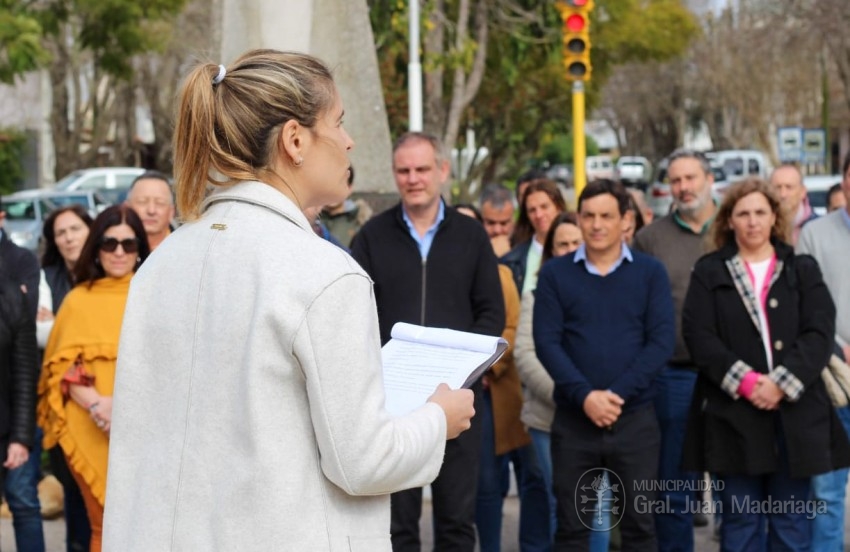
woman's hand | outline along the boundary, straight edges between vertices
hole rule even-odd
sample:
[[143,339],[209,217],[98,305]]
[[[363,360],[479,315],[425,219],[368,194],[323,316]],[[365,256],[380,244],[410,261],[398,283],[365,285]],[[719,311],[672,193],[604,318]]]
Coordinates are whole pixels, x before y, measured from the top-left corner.
[[100,396],[98,400],[89,407],[89,412],[91,417],[97,426],[102,430],[107,433],[111,430],[112,404],[112,397],[106,396]]
[[473,391],[466,389],[452,390],[444,383],[439,385],[428,401],[439,405],[443,410],[446,417],[447,427],[447,440],[456,438],[464,431],[470,428],[471,424],[471,418],[476,414],[473,406],[474,398]]
[[753,391],[750,397],[750,401],[755,407],[765,410],[774,410],[778,409],[779,403],[785,396],[784,392],[768,377],[764,375],[760,375]]
[[39,307],[37,313],[36,320],[39,322],[54,320],[54,316],[52,312],[48,309],[44,307]]

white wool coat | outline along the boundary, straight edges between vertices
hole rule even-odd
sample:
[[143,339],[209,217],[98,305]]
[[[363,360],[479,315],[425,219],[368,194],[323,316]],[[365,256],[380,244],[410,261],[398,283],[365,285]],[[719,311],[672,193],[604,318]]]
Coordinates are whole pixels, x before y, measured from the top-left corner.
[[104,550],[116,552],[207,551],[390,551],[390,492],[428,485],[438,474],[445,449],[446,423],[442,408],[430,402],[404,417],[393,418],[385,411],[377,315],[371,279],[347,253],[316,236],[297,207],[281,193],[264,183],[246,182],[215,192],[207,201],[201,219],[181,226],[150,256],[133,279],[122,329],[115,389],[104,528]]

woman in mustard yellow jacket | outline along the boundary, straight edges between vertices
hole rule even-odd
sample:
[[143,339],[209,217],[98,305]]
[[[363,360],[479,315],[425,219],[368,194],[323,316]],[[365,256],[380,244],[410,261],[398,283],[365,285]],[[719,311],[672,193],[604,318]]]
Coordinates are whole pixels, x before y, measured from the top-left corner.
[[131,277],[149,253],[145,231],[139,216],[126,205],[116,205],[105,210],[95,220],[75,268],[77,286],[67,295],[57,315],[45,350],[44,365],[39,385],[38,421],[45,431],[45,449],[60,444],[72,474],[80,487],[92,528],[90,550],[100,551],[112,406],[112,395],[120,330]]

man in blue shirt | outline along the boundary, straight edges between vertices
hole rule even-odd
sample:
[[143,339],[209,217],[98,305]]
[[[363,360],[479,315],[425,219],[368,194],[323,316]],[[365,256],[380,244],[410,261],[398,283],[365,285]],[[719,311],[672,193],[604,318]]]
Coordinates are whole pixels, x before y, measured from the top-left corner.
[[[440,194],[449,174],[449,164],[440,141],[432,135],[413,132],[399,137],[393,148],[393,173],[400,197],[398,204],[368,221],[352,239],[351,253],[373,280],[382,342],[388,342],[393,324],[401,322],[500,336],[505,326],[505,308],[496,258],[484,228],[475,220],[447,207]],[[481,441],[481,416],[475,416],[470,429],[448,443],[439,477],[431,484],[435,550],[473,552],[475,545],[475,510]],[[422,489],[411,489],[392,494],[391,530],[393,552],[420,552],[419,526],[422,504]],[[480,380],[471,387],[475,395],[475,410],[481,412],[482,388]]]
[[622,481],[624,496],[613,513],[614,523],[618,521],[617,511],[622,510],[621,533],[624,550],[652,550],[657,547],[652,509],[638,507],[654,502],[652,483],[657,477],[660,435],[652,403],[652,382],[672,355],[675,341],[675,320],[669,280],[662,264],[650,256],[630,251],[623,241],[629,197],[623,185],[606,180],[591,181],[578,199],[579,222],[585,242],[577,252],[548,261],[541,269],[536,292],[533,325],[537,355],[555,382],[556,415],[552,427],[553,482],[558,502],[558,522],[555,551],[587,550],[593,512],[576,501],[586,482],[582,476],[595,468],[607,468]]

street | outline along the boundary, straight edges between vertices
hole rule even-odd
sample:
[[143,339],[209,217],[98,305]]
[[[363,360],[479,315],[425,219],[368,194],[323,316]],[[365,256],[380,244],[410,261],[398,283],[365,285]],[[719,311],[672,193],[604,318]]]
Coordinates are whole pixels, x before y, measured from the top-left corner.
[[[519,503],[516,496],[510,496],[505,500],[504,517],[502,532],[502,552],[519,552],[518,539],[518,523]],[[47,547],[47,552],[64,552],[64,520],[60,518],[55,520],[45,521],[44,528]],[[712,526],[695,529],[696,552],[714,552],[719,549],[718,542],[712,539]],[[0,523],[0,547],[4,552],[8,552],[16,550],[14,542],[11,520],[3,517]],[[431,506],[429,501],[423,505],[423,516],[420,526],[424,542],[423,550],[430,551],[432,546],[431,535]],[[845,523],[850,523],[850,500],[845,511]],[[850,552],[850,547],[845,543],[845,552]]]

